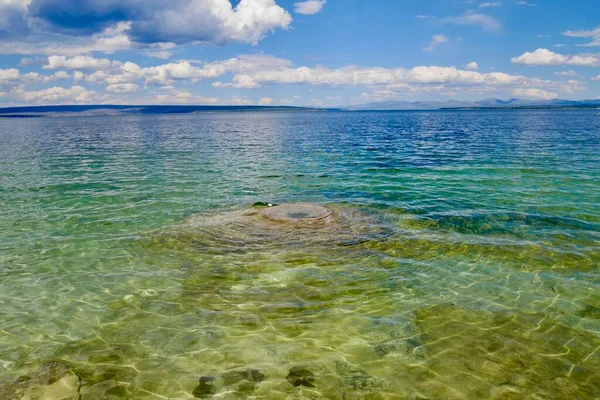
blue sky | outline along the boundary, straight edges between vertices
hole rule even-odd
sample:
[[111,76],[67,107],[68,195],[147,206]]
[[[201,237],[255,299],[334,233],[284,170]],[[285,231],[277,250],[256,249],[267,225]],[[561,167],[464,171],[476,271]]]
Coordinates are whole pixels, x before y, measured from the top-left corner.
[[508,1],[434,0],[307,0],[0,0],[0,106],[47,104],[243,104],[334,106],[393,100],[474,100],[486,98],[587,99],[600,97],[600,17],[597,0],[512,0]]

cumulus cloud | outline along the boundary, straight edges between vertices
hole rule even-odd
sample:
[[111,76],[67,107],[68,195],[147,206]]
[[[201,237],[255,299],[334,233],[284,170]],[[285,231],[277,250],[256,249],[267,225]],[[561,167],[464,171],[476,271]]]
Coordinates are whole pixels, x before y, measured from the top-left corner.
[[445,36],[441,34],[436,34],[438,35],[434,35],[429,45],[422,49],[426,52],[431,52],[433,51],[442,44],[448,42],[448,38]]
[[128,93],[137,92],[139,88],[140,87],[136,84],[132,83],[119,83],[115,84],[111,84],[106,87],[106,92],[109,93]]
[[569,31],[563,32],[564,37],[565,36],[579,38],[583,38],[592,39],[592,41],[588,43],[584,44],[580,44],[579,46],[590,47],[595,47],[600,46],[600,27],[590,30]]
[[31,0],[0,0],[0,33],[9,33],[23,29],[28,25],[24,15]]
[[477,63],[475,62],[470,62],[465,65],[465,67],[469,70],[478,70],[479,67]]
[[523,98],[541,99],[546,100],[556,99],[558,97],[557,93],[551,92],[545,90],[534,88],[517,88],[512,90],[512,95]]
[[368,68],[348,66],[337,69],[330,69],[322,66],[308,67],[278,66],[280,67],[263,67],[248,71],[233,72],[233,76],[230,82],[213,82],[214,87],[231,87],[241,89],[251,89],[273,84],[296,84],[335,87],[346,86],[368,87],[381,98],[385,95],[388,99],[402,93],[421,93],[425,92],[446,93],[470,92],[479,94],[494,93],[501,91],[510,92],[513,88],[538,89],[550,92],[559,91],[569,93],[582,88],[578,82],[558,82],[496,72],[485,73],[469,70],[463,70],[452,67],[422,66],[409,69],[400,68],[392,69],[374,67]]
[[272,0],[240,0],[235,6],[228,0],[83,0],[76,2],[60,0],[33,0],[29,7],[29,14],[41,26],[50,31],[71,35],[90,35],[101,31],[119,23],[129,23],[128,38],[139,43],[153,43],[166,42],[183,43],[206,42],[222,44],[232,41],[255,44],[269,32],[278,28],[287,29],[291,21],[291,15]]
[[42,75],[32,72],[33,73],[22,74],[19,70],[14,68],[8,69],[0,69],[0,89],[5,90],[40,81],[44,79]]
[[70,58],[63,56],[55,56],[57,55],[48,57],[47,64],[42,67],[45,69],[58,69],[81,70],[106,70],[120,67],[121,63],[117,61],[113,61],[104,58],[102,59],[96,58],[89,56],[77,56]]
[[502,30],[502,24],[494,18],[485,14],[483,14],[472,12],[474,13],[467,13],[461,16],[449,17],[443,18],[442,22],[450,24],[468,26],[473,26],[478,27],[486,31],[495,32]]
[[484,3],[480,3],[478,7],[481,8],[492,8],[499,7],[503,4],[500,2],[482,2]]
[[0,54],[38,54],[71,56],[101,52],[108,54],[123,50],[133,49],[144,51],[149,57],[169,58],[173,51],[156,46],[164,43],[179,44],[195,44],[208,43],[222,45],[231,42],[240,42],[254,45],[275,29],[288,29],[292,20],[291,15],[274,0],[241,0],[237,1],[223,0],[68,0],[0,0]]
[[29,103],[49,104],[72,103],[85,103],[98,102],[102,101],[103,96],[93,91],[89,91],[83,87],[77,85],[70,88],[56,87],[52,87],[47,89],[36,91],[26,91],[22,89],[18,89],[13,93],[15,97]]
[[[481,73],[475,70],[476,62],[471,62],[462,69],[454,67],[422,66],[409,69],[401,68],[361,67],[350,65],[335,69],[319,66],[294,66],[289,60],[259,53],[250,55],[242,55],[221,61],[197,62],[183,60],[144,68],[134,63],[82,56],[68,58],[63,56],[50,57],[44,68],[53,74],[43,75],[36,73],[22,74],[16,69],[0,70],[0,91],[13,94],[15,98],[34,103],[67,102],[69,94],[73,103],[90,102],[126,101],[119,94],[141,93],[135,99],[143,99],[144,93],[152,92],[157,87],[166,92],[158,97],[147,97],[148,102],[175,103],[209,103],[213,98],[199,97],[186,90],[178,91],[181,87],[202,80],[211,80],[214,88],[224,88],[252,89],[270,85],[307,85],[331,87],[358,87],[370,89],[370,98],[389,98],[408,93],[434,93],[447,95],[461,93],[485,94],[510,93],[517,89],[532,89],[528,95],[541,97],[559,93],[571,93],[582,88],[584,84],[576,81],[554,81],[496,72]],[[26,85],[36,82],[49,82],[53,80],[72,78],[75,85],[71,88],[56,87],[32,92],[25,90]],[[256,100],[242,96],[235,99],[240,104],[257,104]],[[103,87],[104,91],[84,89],[81,82]],[[231,79],[225,82],[214,79],[230,75]],[[263,97],[258,103],[268,104],[270,97]]]
[[[6,39],[0,42],[0,54],[32,54],[63,55],[70,56],[84,54],[94,52],[102,52],[107,54],[111,54],[121,50],[125,50],[141,46],[138,44],[134,44],[125,33],[130,29],[131,24],[127,22],[122,22],[90,36],[70,36],[47,31],[42,31],[34,33],[26,31],[10,36],[3,37],[0,29],[0,38]],[[30,20],[27,30],[32,22]]]
[[273,104],[273,100],[274,101],[271,97],[264,97],[259,100],[258,105],[269,105]]
[[323,8],[327,0],[308,0],[306,1],[294,3],[294,11],[299,14],[308,15],[319,13]]
[[556,72],[553,74],[560,76],[566,76],[573,77],[578,76],[577,72],[573,70],[569,70],[565,71]]
[[583,54],[577,55],[564,55],[556,53],[544,48],[540,48],[532,52],[526,52],[519,56],[511,59],[511,63],[532,66],[566,65],[583,66],[596,66],[600,65],[600,57],[593,55],[587,55]]

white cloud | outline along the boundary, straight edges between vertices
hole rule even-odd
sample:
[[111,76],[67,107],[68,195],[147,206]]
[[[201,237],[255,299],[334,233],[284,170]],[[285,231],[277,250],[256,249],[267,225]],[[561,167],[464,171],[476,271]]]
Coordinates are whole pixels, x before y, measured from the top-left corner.
[[232,97],[231,104],[236,105],[255,105],[255,101],[254,101],[250,99],[245,96],[238,96],[236,95]]
[[0,89],[7,90],[24,85],[36,82],[43,80],[43,76],[37,73],[31,72],[33,73],[22,74],[19,70],[14,68],[8,69],[0,69]]
[[179,91],[172,89],[170,89],[168,94],[162,94],[154,96],[153,102],[157,102],[163,104],[193,104],[197,105],[212,104],[218,103],[220,100],[219,98],[213,97],[208,98],[206,97],[195,95],[187,91]]
[[422,49],[426,52],[431,52],[433,51],[442,44],[448,42],[448,38],[442,34],[438,34],[433,36],[432,40],[428,46]]
[[108,59],[100,59],[89,56],[77,56],[70,58],[54,55],[49,57],[48,56],[47,64],[42,67],[45,69],[58,69],[81,70],[106,70],[120,67],[121,63],[117,61],[112,61]]
[[579,45],[579,46],[590,47],[595,47],[600,46],[600,27],[590,30],[569,31],[563,32],[564,36],[580,38],[588,38],[593,40],[586,44]]
[[518,88],[528,89],[528,88],[569,93],[582,88],[578,82],[559,82],[497,72],[482,73],[475,71],[458,69],[453,67],[422,66],[409,69],[390,69],[374,67],[366,68],[348,66],[337,69],[330,69],[322,66],[306,67],[279,66],[277,67],[263,67],[248,71],[233,72],[233,76],[230,82],[214,82],[213,87],[230,87],[242,89],[258,88],[266,85],[283,84],[287,85],[296,84],[336,87],[343,86],[359,86],[371,88],[375,92],[388,97],[398,96],[399,93],[422,93],[426,92],[443,93],[475,93],[479,94],[496,93],[500,90],[507,91]]
[[264,97],[259,100],[258,105],[269,105],[273,104],[273,99],[270,97]]
[[21,89],[14,91],[15,97],[29,103],[50,104],[69,103],[87,103],[101,101],[104,97],[93,91],[89,91],[81,86],[74,86],[70,88],[54,87],[37,91],[25,91]]
[[166,59],[170,55],[168,49],[152,47],[157,44],[168,42],[180,44],[194,44],[209,43],[222,45],[232,41],[252,44],[256,44],[269,33],[277,29],[288,29],[292,20],[291,15],[273,0],[188,0],[159,1],[127,0],[115,1],[101,0],[71,1],[49,0],[36,0],[27,8],[28,1],[0,0],[0,29],[14,34],[0,42],[0,54],[37,54],[73,56],[101,52],[109,54],[118,51],[130,49],[148,50],[148,55]]
[[553,65],[565,65],[588,66],[596,66],[600,65],[600,60],[599,56],[581,54],[583,55],[562,55],[543,48],[539,48],[533,52],[527,52],[517,57],[511,59],[511,63],[530,66]]
[[256,44],[269,32],[277,28],[287,29],[292,21],[290,14],[285,10],[276,4],[274,0],[240,0],[234,8],[229,0],[186,0],[182,2],[160,2],[160,9],[156,10],[149,20],[133,21],[130,36],[141,42],[151,43],[168,41],[178,43],[201,42],[207,42],[222,44],[232,41]]
[[512,90],[512,95],[522,98],[528,98],[549,100],[558,98],[558,94],[540,89],[534,88],[517,88]]
[[471,71],[477,70],[480,68],[476,62],[470,62],[465,65],[465,67],[469,70],[473,70]]
[[600,75],[598,75],[592,78],[590,78],[594,81],[600,81]]
[[479,8],[490,8],[499,7],[503,4],[500,2],[484,2],[479,4]]
[[517,1],[516,4],[522,6],[530,7],[534,7],[537,6],[537,3],[532,3],[525,1]]
[[148,51],[144,52],[144,55],[151,57],[162,59],[167,59],[171,57],[173,53],[173,52],[166,50],[160,50],[158,51]]
[[573,77],[578,76],[577,72],[573,70],[569,70],[565,71],[556,72],[553,74],[560,76],[566,76]]
[[421,15],[416,15],[415,18],[420,19],[436,19],[436,17],[431,15],[427,15],[419,14]]
[[71,78],[71,76],[68,72],[64,71],[58,71],[53,74],[48,76],[44,76],[43,79],[44,83],[52,82],[53,81],[63,79],[67,79]]
[[128,93],[137,92],[139,88],[138,84],[132,83],[118,83],[114,84],[111,84],[106,87],[106,92],[109,93]]
[[[331,87],[360,87],[370,90],[372,98],[394,98],[408,93],[413,94],[433,93],[443,95],[472,94],[483,95],[509,93],[516,89],[537,89],[549,93],[570,93],[582,89],[586,82],[570,81],[554,81],[496,72],[477,72],[477,62],[467,63],[464,68],[432,66],[421,66],[410,69],[400,68],[362,67],[350,65],[335,69],[319,66],[294,66],[289,60],[259,53],[248,55],[242,55],[221,61],[205,62],[186,60],[143,68],[136,64],[86,56],[72,57],[56,56],[50,57],[45,69],[50,70],[46,76],[36,73],[23,74],[17,69],[0,70],[0,91],[12,94],[17,98],[34,103],[68,102],[67,96],[72,95],[73,102],[95,101],[99,103],[110,101],[123,102],[132,101],[133,96],[115,96],[119,94],[136,93],[135,102],[146,98],[149,102],[198,104],[221,101],[214,98],[195,95],[192,90],[184,91],[181,87],[202,80],[211,80],[214,88],[228,87],[242,89],[250,89],[270,85],[307,85]],[[589,63],[585,55],[565,56],[552,53],[548,61],[548,54],[544,53],[535,60],[519,60],[519,62],[555,63],[559,62]],[[26,88],[27,84],[72,78],[75,86],[67,89],[57,87],[29,92]],[[234,100],[239,104],[264,104],[269,101],[267,96],[260,100],[239,96]],[[153,93],[156,89],[156,85],[164,93],[156,97],[144,97],[144,93]],[[93,90],[82,88],[80,82],[99,86]],[[231,79],[215,82],[215,78],[227,76],[231,73]],[[539,98],[542,92],[536,92]]]
[[308,0],[306,1],[294,3],[294,11],[299,14],[306,15],[310,15],[318,13],[321,11],[326,3],[326,0]]
[[140,71],[140,74],[146,78],[146,84],[169,85],[178,80],[187,80],[196,81],[200,79],[213,78],[223,74],[227,71],[222,65],[216,64],[207,65],[203,68],[195,67],[186,61],[181,61],[177,63],[171,63],[153,67],[145,68]]
[[500,31],[502,27],[501,23],[494,18],[484,14],[474,13],[466,13],[465,15],[453,17],[447,17],[442,19],[442,22],[450,24],[458,25],[471,26],[475,26],[487,31],[493,32]]

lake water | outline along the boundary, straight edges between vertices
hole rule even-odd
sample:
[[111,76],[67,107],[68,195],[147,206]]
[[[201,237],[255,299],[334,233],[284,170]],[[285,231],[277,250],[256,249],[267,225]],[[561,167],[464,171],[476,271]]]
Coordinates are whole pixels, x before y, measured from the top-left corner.
[[[229,112],[188,115],[15,119],[0,120],[0,381],[7,382],[52,360],[68,361],[80,377],[82,398],[193,398],[193,394],[226,399],[438,399],[529,398],[592,399],[600,397],[600,113],[596,111],[520,111],[408,112]],[[279,233],[228,222],[227,217],[256,203],[316,202],[350,217],[343,232],[301,230]],[[295,367],[305,367],[306,385],[294,386],[288,372]]]

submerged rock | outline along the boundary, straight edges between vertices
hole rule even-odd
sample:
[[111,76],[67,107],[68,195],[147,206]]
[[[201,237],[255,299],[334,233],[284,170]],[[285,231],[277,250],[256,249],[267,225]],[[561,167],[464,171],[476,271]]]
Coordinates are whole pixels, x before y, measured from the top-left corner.
[[0,382],[0,398],[8,400],[14,399],[27,400],[57,399],[64,400],[76,400],[80,398],[79,388],[80,386],[80,379],[66,362],[53,361],[44,364],[36,371],[27,375],[23,375],[12,381],[4,382]]
[[203,376],[199,378],[199,383],[197,387],[193,390],[192,394],[197,398],[205,398],[214,394],[218,391],[214,383],[216,379],[211,376]]
[[388,237],[394,232],[393,223],[385,219],[382,215],[347,205],[326,207],[319,205],[304,203],[294,203],[274,206],[259,206],[195,215],[180,224],[155,232],[146,246],[157,249],[172,248],[200,251],[214,253],[254,251],[260,249],[284,248],[288,249],[297,248],[305,249],[306,245],[348,246]]
[[290,369],[289,373],[286,378],[291,384],[295,386],[299,386],[314,387],[315,375],[309,370],[305,367],[301,366],[297,366]]
[[222,375],[223,380],[225,385],[230,385],[235,384],[243,380],[256,383],[264,381],[267,377],[259,371],[255,369],[249,369],[247,370],[235,370],[227,372]]
[[381,386],[380,380],[371,376],[366,372],[355,365],[345,361],[334,361],[334,367],[336,371],[340,376],[345,384],[354,390],[363,391],[374,387]]

